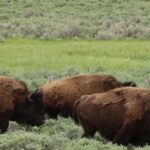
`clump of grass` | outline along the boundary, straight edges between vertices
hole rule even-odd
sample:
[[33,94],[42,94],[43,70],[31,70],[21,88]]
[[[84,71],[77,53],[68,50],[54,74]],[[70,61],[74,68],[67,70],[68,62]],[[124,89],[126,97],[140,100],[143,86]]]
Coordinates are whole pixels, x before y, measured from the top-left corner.
[[18,125],[18,124],[14,122],[10,122],[10,125],[8,131],[0,136],[0,149],[8,149],[11,147],[12,150],[18,150],[22,149],[33,150],[45,150],[43,149],[51,150],[49,149],[58,150],[88,150],[100,150],[98,149],[105,150],[128,150],[132,149],[139,150],[149,149],[149,146],[141,147],[135,147],[132,145],[128,145],[128,147],[125,147],[121,145],[120,146],[116,144],[112,145],[112,143],[103,139],[103,138],[98,135],[100,134],[98,134],[92,139],[81,138],[82,131],[81,127],[74,124],[73,120],[64,118],[58,117],[58,120],[56,120],[50,119],[46,120],[45,124],[39,127],[30,127]]
[[0,68],[0,75],[8,75],[9,73],[9,71],[7,70],[1,70]]
[[92,149],[96,150],[103,149],[108,148],[106,149],[112,150],[115,148],[119,150],[122,150],[126,147],[114,145],[113,148],[111,143],[107,143],[103,144],[102,142],[95,139],[84,139],[86,138],[80,139],[82,131],[81,127],[78,126],[74,124],[74,123],[71,119],[67,119],[61,118],[59,116],[58,120],[53,120],[51,119],[47,120],[45,124],[39,127],[30,127],[30,129],[26,127],[23,127],[13,122],[10,122],[9,130],[4,134],[0,136],[0,149],[7,149],[11,147],[12,150],[21,149],[29,149],[27,150],[34,149],[40,149],[38,150],[46,149],[61,150],[65,149],[70,150],[68,149],[76,150],[80,149],[85,150],[89,149],[88,150]]

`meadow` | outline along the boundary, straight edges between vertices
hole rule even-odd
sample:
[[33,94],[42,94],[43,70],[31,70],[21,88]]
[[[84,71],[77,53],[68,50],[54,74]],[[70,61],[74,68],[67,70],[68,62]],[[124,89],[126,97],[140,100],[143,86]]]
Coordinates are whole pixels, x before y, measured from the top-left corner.
[[109,39],[136,38],[141,39],[150,39],[150,0],[77,0],[79,1],[71,0],[0,0],[0,39],[5,39],[11,37],[25,37],[45,39],[62,39],[68,37],[73,38],[96,39],[98,40]]
[[[74,75],[83,74],[113,74],[119,81],[130,80],[134,81],[141,87],[150,88],[150,68],[149,70],[150,61],[150,0],[63,0],[0,0],[0,75],[8,75],[24,81],[32,92],[39,86],[49,81]],[[109,142],[98,134],[92,139],[80,138],[83,132],[81,127],[75,124],[71,118],[64,118],[60,117],[56,120],[47,118],[45,124],[39,127],[33,127],[25,125],[20,125],[15,122],[10,122],[8,131],[4,134],[0,134],[0,150],[150,150],[150,146],[146,145],[143,147],[136,147],[130,144],[126,147]]]
[[[124,40],[95,41],[89,40],[72,40],[70,39],[45,41],[37,39],[27,39],[18,38],[14,39],[8,39],[0,42],[0,75],[11,75],[26,82],[30,90],[35,90],[35,88],[46,82],[56,79],[68,76],[87,73],[90,74],[113,74],[119,81],[132,80],[136,82],[138,86],[148,88],[150,88],[150,72],[149,68],[150,62],[150,40],[130,40],[132,39]],[[150,146],[147,145],[143,147],[134,147],[132,144],[126,147],[113,144],[102,137],[97,133],[93,139],[80,138],[83,132],[81,127],[77,125],[69,118],[63,118],[59,117],[58,120],[55,120],[47,118],[45,124],[39,127],[35,127],[20,125],[14,122],[10,122],[9,130],[4,134],[0,134],[0,149],[5,150],[11,149],[12,150],[84,150],[149,150]]]

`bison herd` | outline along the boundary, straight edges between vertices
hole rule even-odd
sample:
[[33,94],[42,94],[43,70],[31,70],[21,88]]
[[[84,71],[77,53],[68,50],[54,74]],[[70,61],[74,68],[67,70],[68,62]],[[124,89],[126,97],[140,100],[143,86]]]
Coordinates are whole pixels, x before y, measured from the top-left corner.
[[57,116],[60,115],[66,117],[70,116],[75,122],[83,127],[84,132],[83,137],[93,137],[97,131],[105,138],[112,141],[112,143],[116,143],[126,145],[130,143],[137,145],[144,140],[145,143],[149,143],[150,127],[150,90],[142,88],[138,88],[134,82],[120,82],[114,77],[110,75],[80,75],[71,77],[50,82],[43,85],[32,92],[29,91],[25,83],[23,82],[7,76],[0,76],[0,129],[3,134],[7,129],[9,124],[9,120],[17,121],[19,123],[23,124],[36,125],[38,126],[44,124],[44,117],[46,113],[49,117],[57,119]]

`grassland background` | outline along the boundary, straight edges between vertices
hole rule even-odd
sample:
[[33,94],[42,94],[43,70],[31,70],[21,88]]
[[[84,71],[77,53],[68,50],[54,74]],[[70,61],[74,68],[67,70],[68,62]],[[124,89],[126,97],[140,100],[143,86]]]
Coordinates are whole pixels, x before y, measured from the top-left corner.
[[0,0],[0,39],[2,40],[6,38],[13,37],[26,37],[46,39],[74,38],[95,39],[110,39],[131,38],[146,39],[150,39],[150,0],[76,0],[78,1],[72,0]]
[[[102,74],[106,73],[111,74],[121,81],[128,80],[133,80],[141,87],[150,88],[150,69],[149,71],[150,62],[150,0],[62,0],[0,0],[0,75],[8,75],[13,76],[26,82],[30,90],[33,90],[44,83],[52,80],[78,74],[93,73]],[[131,145],[127,147],[113,145],[98,134],[92,139],[80,138],[83,132],[81,127],[74,124],[73,120],[59,117],[58,120],[47,119],[45,124],[40,127],[34,127],[19,125],[15,122],[11,122],[8,131],[4,134],[0,134],[0,150],[87,150],[150,150],[150,146],[139,147],[135,147]]]
[[[81,40],[56,40],[46,41],[35,39],[36,40],[26,39],[10,39],[0,43],[0,74],[13,76],[26,82],[31,91],[37,87],[46,82],[56,79],[68,76],[87,73],[94,73],[101,74],[108,73],[113,75],[121,81],[128,80],[134,80],[139,86],[149,88],[150,86],[150,72],[149,68],[150,64],[150,42],[147,40],[142,41],[138,40],[93,41]],[[0,149],[4,150],[7,149],[18,150],[22,149],[33,150],[100,150],[134,150],[132,149],[141,150],[146,150],[150,149],[150,146],[146,146],[142,148],[130,145],[126,147],[114,145],[104,139],[98,134],[92,139],[82,139],[80,138],[83,132],[81,127],[75,125],[71,119],[66,119],[59,117],[58,120],[47,119],[45,124],[40,127],[31,127],[19,125],[11,121],[8,132],[0,136]]]

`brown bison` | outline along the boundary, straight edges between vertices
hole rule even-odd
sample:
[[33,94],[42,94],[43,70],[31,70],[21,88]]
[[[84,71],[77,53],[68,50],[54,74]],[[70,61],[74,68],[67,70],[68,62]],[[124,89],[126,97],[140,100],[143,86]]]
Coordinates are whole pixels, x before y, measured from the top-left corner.
[[99,93],[104,92],[117,87],[128,86],[135,86],[135,83],[131,82],[128,82],[122,83],[116,80],[113,76],[109,75],[77,75],[79,76],[75,76],[63,79],[53,81],[49,83],[45,84],[38,89],[34,92],[32,94],[33,96],[39,92],[42,92],[46,109],[46,112],[50,115],[48,116],[56,118],[58,114],[59,114],[65,117],[72,114],[73,106],[75,101],[82,95],[88,94]]
[[84,129],[84,133],[83,137],[92,137],[96,131],[100,132],[102,136],[110,140],[115,143],[126,145],[129,143],[136,144],[141,144],[144,142],[150,142],[149,136],[150,134],[150,90],[134,87],[122,87],[124,88],[119,88],[102,93],[82,96],[76,102],[74,106],[74,114]]
[[0,76],[0,126],[1,132],[5,132],[7,129],[9,124],[9,120],[13,120],[22,123],[26,123],[32,125],[39,125],[43,123],[44,117],[44,105],[42,101],[42,93],[38,93],[38,94],[31,97],[30,98],[28,97],[29,93],[27,87],[24,82],[14,79],[10,77],[2,76]]

